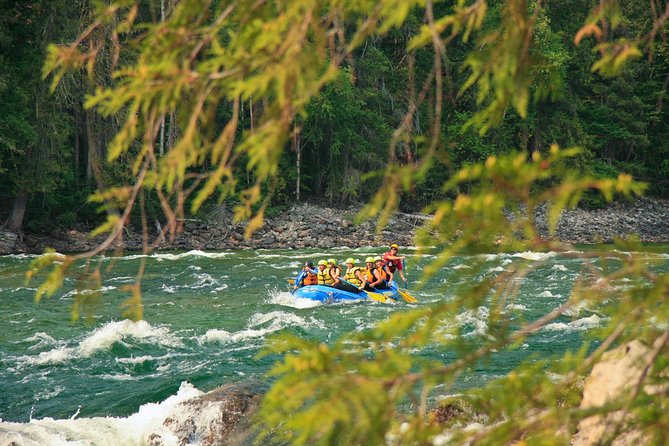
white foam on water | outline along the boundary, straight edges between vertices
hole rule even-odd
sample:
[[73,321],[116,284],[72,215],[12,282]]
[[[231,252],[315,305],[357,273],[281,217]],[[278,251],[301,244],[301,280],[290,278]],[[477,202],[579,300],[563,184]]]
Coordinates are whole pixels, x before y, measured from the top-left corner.
[[132,356],[128,358],[117,358],[114,360],[118,363],[127,364],[139,364],[143,363],[147,361],[151,361],[157,358],[148,355],[144,355],[142,356],[134,357]]
[[527,307],[525,305],[519,304],[510,304],[506,306],[506,310],[509,311],[527,311]]
[[43,390],[35,395],[35,400],[40,401],[47,400],[59,395],[60,394],[64,391],[65,391],[65,387],[60,386],[56,386],[56,387]]
[[294,314],[281,311],[275,311],[268,313],[257,313],[251,316],[246,329],[232,333],[223,329],[211,329],[198,339],[201,343],[212,342],[218,342],[223,344],[232,343],[237,343],[253,339],[260,339],[271,333],[281,330],[288,327],[317,328],[325,328],[324,324],[320,321],[314,318],[306,319]]
[[84,356],[89,356],[97,351],[109,349],[114,343],[126,338],[143,339],[149,339],[152,343],[170,347],[180,347],[182,344],[180,340],[170,333],[169,329],[162,327],[154,327],[147,322],[142,320],[136,322],[126,319],[121,321],[110,322],[97,329],[80,344],[79,349]]
[[563,314],[566,316],[571,317],[577,317],[583,311],[588,310],[588,302],[586,301],[581,301],[567,309]]
[[249,327],[259,326],[270,322],[270,329],[277,329],[275,331],[290,326],[297,326],[305,328],[325,328],[325,325],[320,321],[312,317],[307,320],[295,314],[281,311],[274,311],[265,314],[261,313],[257,313],[251,316],[249,323]]
[[563,272],[567,271],[567,269],[564,265],[560,264],[555,264],[557,265],[553,265],[551,269],[554,270],[559,271],[563,271]]
[[47,334],[43,332],[37,332],[32,336],[25,339],[26,342],[34,342],[36,343],[27,349],[31,350],[39,350],[51,345],[57,344],[56,340]]
[[554,332],[559,331],[566,332],[585,331],[590,329],[599,327],[601,325],[602,319],[594,314],[589,317],[575,320],[569,323],[562,323],[560,322],[549,324],[542,328],[543,331],[552,331]]
[[[204,394],[187,382],[183,382],[177,393],[158,403],[143,404],[135,414],[123,418],[109,417],[56,419],[50,418],[32,419],[27,423],[0,422],[0,441],[3,445],[10,444],[25,446],[40,446],[44,445],[63,446],[117,445],[138,446],[148,444],[150,435],[160,435],[163,445],[168,446],[181,444],[178,437],[163,424],[167,418],[181,418],[185,416],[193,416],[182,403]],[[201,417],[212,415],[202,413],[194,416]],[[195,443],[199,443],[201,439],[197,438]]]
[[300,298],[289,292],[275,290],[270,292],[268,303],[288,307],[300,309],[311,308],[324,305],[320,301],[304,298]]
[[556,254],[555,252],[551,252],[543,253],[539,252],[525,251],[525,252],[513,254],[513,257],[523,258],[523,259],[535,261],[543,261],[555,256]]
[[177,292],[177,288],[174,286],[169,286],[165,284],[162,284],[161,288],[161,292],[162,291],[166,293],[173,294]]
[[500,266],[498,267],[491,268],[487,271],[490,272],[503,272],[506,270]]
[[471,267],[467,265],[463,264],[459,264],[452,267],[451,269],[457,270],[464,269],[471,269]]
[[[455,320],[458,326],[462,327],[466,325],[470,325],[474,328],[472,331],[462,334],[463,337],[480,336],[487,334],[489,314],[488,308],[480,306],[475,310],[466,310],[455,316]],[[444,336],[448,339],[452,339],[456,336],[447,334]]]
[[558,298],[562,296],[558,294],[556,295],[554,295],[550,290],[546,290],[544,291],[538,295],[538,297],[547,298]]
[[205,273],[200,274],[193,274],[196,280],[194,284],[188,287],[190,289],[198,289],[208,287],[212,287],[220,284],[216,279],[209,274]]
[[18,359],[30,364],[42,365],[47,364],[55,364],[64,362],[76,356],[76,349],[65,347],[59,347],[45,352],[42,352],[36,357],[25,356]]
[[482,257],[484,261],[489,262],[493,261],[499,258],[501,256],[498,254],[482,254],[481,257]]
[[61,298],[66,298],[71,297],[77,295],[81,295],[85,296],[94,294],[98,292],[103,293],[103,294],[108,291],[118,289],[114,286],[104,286],[97,290],[86,289],[82,290],[73,290],[68,292],[61,296]]
[[11,292],[16,293],[16,292],[25,291],[23,290],[27,291],[36,292],[37,290],[37,288],[27,287],[17,287],[11,289]]
[[216,259],[223,258],[229,256],[234,253],[230,252],[207,252],[199,250],[192,250],[182,253],[177,254],[165,253],[156,253],[151,256],[159,260],[177,260],[189,257],[200,257],[212,259]]
[[103,374],[99,377],[104,380],[115,381],[135,381],[137,380],[146,378],[146,376],[139,377],[133,376],[129,374]]
[[27,254],[23,253],[25,254],[12,254],[4,255],[0,256],[1,257],[5,258],[22,259],[35,259],[33,258],[41,257],[42,254]]
[[234,343],[254,339],[262,338],[267,334],[272,332],[268,329],[260,329],[256,330],[250,329],[240,331],[235,333],[231,333],[225,330],[217,329],[209,329],[204,335],[199,338],[200,342],[205,343],[217,342],[221,344]]
[[104,280],[107,282],[131,283],[133,283],[136,279],[135,277],[127,276],[121,276],[117,277],[112,277]]
[[89,357],[99,351],[110,349],[115,342],[122,342],[126,339],[131,338],[139,340],[148,340],[154,344],[171,347],[181,347],[183,343],[166,328],[162,327],[154,327],[144,320],[134,322],[126,319],[121,321],[110,322],[93,331],[75,347],[60,347],[41,353],[36,357],[25,356],[20,358],[29,364],[48,364],[61,363],[73,358],[84,357]]

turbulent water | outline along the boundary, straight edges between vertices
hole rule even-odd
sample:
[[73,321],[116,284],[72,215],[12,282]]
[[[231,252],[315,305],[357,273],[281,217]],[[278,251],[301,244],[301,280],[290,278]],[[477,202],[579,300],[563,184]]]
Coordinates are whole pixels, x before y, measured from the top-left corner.
[[[353,250],[251,251],[162,253],[149,256],[143,280],[144,320],[136,323],[122,318],[122,305],[128,294],[122,288],[132,283],[142,256],[128,255],[119,259],[100,258],[105,284],[90,321],[71,323],[71,313],[76,297],[76,278],[67,279],[62,289],[54,297],[35,304],[36,281],[26,285],[24,275],[35,256],[0,256],[0,311],[3,328],[0,332],[0,444],[12,442],[31,444],[143,443],[142,434],[161,422],[177,402],[219,386],[252,377],[261,379],[276,358],[256,356],[268,335],[286,330],[308,338],[330,342],[345,333],[366,328],[408,306],[402,302],[394,305],[364,302],[325,305],[307,300],[296,300],[287,290],[286,278],[294,277],[305,260],[354,257],[361,259],[383,250],[370,248]],[[545,262],[522,281],[517,299],[506,308],[518,319],[530,320],[565,303],[577,274],[583,272],[584,261],[549,253],[525,253],[461,257],[454,259],[418,291],[414,291],[423,267],[434,257],[409,251],[407,262],[410,289],[423,305],[452,298],[455,288],[465,282],[500,274],[516,262],[541,259]],[[584,335],[605,322],[603,315],[584,307],[550,324],[520,348],[487,363],[460,380],[459,386],[471,386],[502,375],[532,353],[544,357],[580,347]],[[456,319],[463,329],[462,336],[474,338],[486,335],[488,310],[485,306],[460,313]],[[669,246],[653,247],[646,256],[657,261],[653,268],[659,271],[669,271]],[[424,354],[449,362],[453,356],[428,349]],[[599,269],[604,261],[586,260]],[[622,280],[615,285],[620,289],[631,285]]]

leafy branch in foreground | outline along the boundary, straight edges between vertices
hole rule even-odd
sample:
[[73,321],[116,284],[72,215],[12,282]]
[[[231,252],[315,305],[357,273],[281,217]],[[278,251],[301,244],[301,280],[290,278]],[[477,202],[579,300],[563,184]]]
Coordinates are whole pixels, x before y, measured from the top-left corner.
[[[295,120],[324,85],[335,78],[344,60],[371,34],[382,34],[403,22],[415,1],[387,0],[383,2],[333,2],[322,0],[263,2],[192,0],[178,2],[167,18],[159,23],[144,23],[139,20],[140,0],[121,0],[100,5],[91,25],[70,45],[51,45],[43,71],[44,77],[52,76],[54,90],[67,71],[85,69],[90,73],[103,46],[111,44],[114,48],[114,62],[124,61],[114,72],[114,84],[87,97],[86,108],[95,108],[102,116],[121,118],[122,124],[108,149],[108,162],[116,162],[123,156],[131,159],[134,184],[96,193],[91,199],[103,202],[108,210],[114,204],[121,212],[112,212],[93,234],[108,234],[106,239],[92,251],[67,257],[66,261],[55,265],[47,286],[50,293],[54,292],[73,261],[89,258],[123,244],[123,233],[137,204],[147,192],[157,197],[167,222],[160,234],[152,242],[145,239],[144,253],[151,252],[167,235],[173,237],[181,230],[188,206],[195,214],[205,201],[215,196],[220,200],[235,197],[240,201],[234,211],[235,221],[247,220],[246,236],[260,228],[270,197],[262,191],[277,180],[280,157],[288,141]],[[166,117],[176,115],[181,134],[164,157],[158,151],[157,139]],[[258,111],[258,125],[250,129],[240,126],[240,110],[245,102]],[[130,318],[141,319],[140,273],[129,301]],[[239,189],[239,169],[252,173],[254,180],[249,187]],[[48,257],[34,264],[37,269],[47,268]],[[142,234],[149,234],[146,220],[142,216]],[[106,29],[111,29],[111,43],[104,39]],[[348,23],[356,23],[354,28],[344,29]]]
[[[558,255],[584,259],[584,270],[565,303],[535,320],[524,321],[507,308],[517,299],[519,278],[542,268],[542,262],[515,262],[497,277],[477,282],[475,272],[462,288],[448,291],[451,299],[403,313],[398,313],[370,330],[346,336],[331,346],[282,335],[273,341],[267,352],[285,355],[270,373],[277,380],[264,400],[259,417],[266,437],[295,444],[430,444],[444,427],[430,422],[427,408],[437,386],[446,393],[458,378],[480,362],[517,347],[556,319],[584,306],[603,315],[606,322],[593,342],[594,350],[585,347],[557,358],[530,359],[508,375],[481,388],[466,390],[461,396],[476,413],[485,414],[486,426],[473,430],[453,428],[447,435],[453,445],[475,440],[479,444],[504,444],[527,438],[538,444],[562,444],[571,436],[580,420],[595,413],[607,413],[612,407],[584,410],[577,407],[580,397],[579,381],[612,344],[642,338],[652,343],[669,321],[666,299],[669,295],[669,275],[657,276],[646,271],[646,259],[619,250],[606,254],[618,260],[621,266],[605,273],[590,267],[588,260],[598,258],[597,254],[574,251],[571,246],[540,238],[532,215],[537,206],[549,199],[553,218],[567,206],[574,206],[583,192],[595,188],[610,199],[614,193],[639,193],[644,187],[624,176],[612,181],[581,177],[564,166],[565,159],[578,151],[553,148],[549,156],[518,154],[489,159],[483,164],[470,166],[456,173],[452,181],[443,187],[450,190],[467,181],[472,192],[430,207],[432,218],[420,240],[422,245],[436,245],[441,251],[425,271],[432,275],[455,255],[525,250],[540,251],[551,250]],[[473,340],[463,336],[456,316],[483,307],[489,308],[487,333]],[[661,419],[647,417],[646,394],[642,392],[625,402],[639,421],[635,426],[651,435],[660,434],[664,428]],[[433,352],[456,352],[456,360],[447,364],[422,358],[420,351],[428,346]],[[640,281],[640,286],[612,296],[609,284],[621,278]],[[663,382],[661,359],[648,372],[642,384]],[[534,188],[552,182],[535,193]],[[473,257],[472,263],[485,261]]]

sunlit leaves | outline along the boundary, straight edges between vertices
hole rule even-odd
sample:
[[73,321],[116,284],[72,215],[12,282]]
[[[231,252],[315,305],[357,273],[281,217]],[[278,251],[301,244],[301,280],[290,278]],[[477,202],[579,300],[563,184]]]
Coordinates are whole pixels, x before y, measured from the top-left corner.
[[[272,353],[285,353],[284,360],[277,363],[271,373],[278,379],[261,409],[261,420],[273,435],[302,444],[324,444],[336,437],[336,444],[376,442],[376,430],[386,430],[388,436],[409,443],[435,435],[434,425],[425,422],[424,400],[434,384],[446,386],[469,368],[500,350],[517,348],[526,338],[561,316],[570,308],[585,304],[602,306],[610,315],[610,322],[600,336],[614,338],[621,335],[619,324],[636,324],[643,312],[626,307],[642,302],[662,314],[655,306],[666,289],[661,279],[645,293],[627,299],[623,305],[609,305],[604,279],[594,279],[600,274],[611,279],[643,275],[644,262],[620,253],[626,261],[622,269],[614,273],[605,271],[584,282],[577,282],[568,301],[558,308],[534,321],[512,320],[508,309],[513,303],[523,276],[542,266],[540,262],[518,261],[497,277],[449,290],[455,297],[431,306],[393,315],[370,330],[346,337],[327,347],[292,338],[280,337]],[[561,210],[576,205],[583,192],[595,188],[610,199],[615,194],[639,194],[645,187],[626,176],[602,180],[582,176],[569,169],[565,161],[579,153],[578,149],[561,150],[554,145],[548,153],[516,153],[487,159],[484,163],[468,166],[455,173],[443,189],[454,194],[454,199],[434,203],[428,210],[433,216],[422,234],[421,246],[432,245],[441,248],[435,260],[423,269],[428,277],[444,266],[454,254],[503,251],[568,249],[539,236],[533,214],[540,205],[548,203],[553,230]],[[578,408],[582,377],[598,356],[585,346],[579,352],[568,352],[562,360],[554,363],[532,359],[502,379],[463,395],[471,408],[462,421],[482,420],[480,414],[485,414],[486,425],[475,430],[459,429],[457,422],[446,436],[456,443],[474,440],[481,444],[517,441],[520,437],[537,444],[563,444],[582,416]],[[487,328],[473,344],[463,335],[459,315],[479,311],[483,305],[487,308]],[[391,407],[408,400],[416,402],[411,411],[403,416],[407,422],[401,429],[387,411],[381,410],[371,426],[368,422],[371,403]],[[455,362],[445,364],[423,360],[415,353],[426,345],[458,351]],[[337,437],[338,423],[311,425],[317,412],[323,413],[348,427],[344,438]],[[385,400],[370,400],[370,395],[377,396],[381,382]],[[347,413],[332,412],[329,401]],[[626,335],[637,336],[646,332],[645,328]],[[544,373],[548,367],[554,374]]]
[[640,58],[642,54],[635,42],[629,42],[621,41],[613,44],[609,43],[598,45],[596,49],[600,51],[601,55],[600,59],[594,63],[591,69],[594,73],[596,71],[605,76],[611,77],[619,74],[626,63],[633,59]]
[[[487,3],[482,0],[478,0],[469,5],[466,4],[464,0],[459,0],[454,8],[453,14],[447,15],[436,20],[434,24],[434,31],[440,35],[450,28],[452,38],[462,33],[462,41],[467,42],[471,34],[481,27],[486,16],[487,10]],[[411,39],[408,46],[409,51],[428,45],[432,40],[432,31],[428,25],[423,25],[418,34]]]
[[[446,15],[431,18],[432,2],[392,0],[309,0],[268,2],[182,0],[161,24],[135,24],[137,2],[118,2],[103,8],[91,28],[70,46],[51,48],[45,70],[57,83],[66,70],[91,69],[101,44],[101,26],[115,28],[116,35],[133,32],[132,54],[114,74],[114,84],[89,96],[85,104],[106,116],[123,117],[122,127],[109,149],[110,161],[130,156],[137,178],[135,186],[98,192],[92,199],[125,209],[123,215],[112,215],[94,233],[121,234],[140,188],[156,194],[174,232],[190,194],[195,194],[191,209],[196,212],[210,197],[238,199],[234,220],[248,221],[246,236],[261,227],[268,201],[264,191],[272,191],[280,174],[279,162],[297,118],[328,83],[342,80],[349,88],[355,79],[339,67],[366,38],[403,24],[411,7],[426,6],[426,23],[408,45],[411,52],[432,47],[434,67],[423,91],[434,117],[432,134],[413,135],[403,127],[396,134],[396,142],[412,145],[421,158],[364,177],[384,175],[385,184],[359,216],[363,218],[381,215],[377,223],[382,227],[398,206],[401,192],[410,190],[446,159],[441,141],[445,45],[457,38],[475,44],[463,63],[467,78],[459,94],[472,88],[480,110],[467,124],[484,133],[511,112],[526,118],[531,101],[554,96],[560,86],[554,75],[564,65],[565,55],[538,2],[515,0],[495,3],[491,10],[486,1],[458,1]],[[660,325],[667,321],[666,280],[647,273],[636,259],[625,259],[621,271],[643,284],[614,303],[606,302],[608,277],[599,282],[578,281],[568,302],[535,321],[511,320],[506,310],[519,291],[518,281],[538,267],[537,262],[518,261],[497,277],[474,281],[451,291],[452,299],[396,315],[372,329],[346,337],[330,346],[282,336],[272,347],[271,354],[284,355],[271,372],[276,381],[263,403],[261,415],[267,434],[293,444],[383,444],[389,432],[400,432],[403,443],[426,444],[437,429],[426,422],[426,397],[436,383],[448,386],[463,372],[500,349],[517,348],[524,339],[581,301],[604,306],[609,321],[601,333],[616,342],[624,327],[631,327],[625,335],[655,336],[656,327],[647,323],[651,314]],[[453,255],[520,250],[568,250],[563,244],[542,237],[534,220],[539,207],[547,206],[549,236],[554,234],[562,210],[575,206],[586,191],[597,190],[606,198],[640,193],[644,186],[627,175],[603,179],[585,176],[568,168],[566,161],[579,151],[539,145],[536,151],[494,156],[453,173],[440,190],[440,199],[424,209],[432,218],[419,234],[419,246],[436,246],[437,258],[424,269],[427,277],[449,263]],[[473,395],[473,405],[487,412],[491,425],[474,434],[460,431],[455,438],[475,439],[479,444],[522,441],[544,444],[565,440],[554,433],[583,414],[556,411],[557,404],[572,408],[578,400],[571,385],[578,380],[567,371],[559,385],[542,372],[545,363],[534,362]],[[617,74],[627,61],[639,57],[642,41],[599,42],[600,59],[591,67],[604,75]],[[615,1],[605,0],[574,40],[607,38],[603,19],[615,27],[620,21]],[[37,261],[31,276],[47,266],[55,266],[37,293],[37,299],[56,292],[72,260],[51,254]],[[485,304],[489,310],[487,329],[473,342],[460,336],[459,314],[478,311]],[[165,116],[176,115],[180,134],[166,155],[156,154],[156,138]],[[426,361],[415,353],[427,344],[459,353],[456,360],[448,364]],[[142,318],[140,281],[127,288],[126,317]],[[323,101],[311,109],[316,118],[335,120],[346,115],[331,102]],[[246,103],[258,110],[256,127],[247,130],[239,124],[239,106]],[[403,432],[394,408],[408,401],[411,408]],[[575,366],[595,362],[582,351],[563,360]],[[342,153],[346,139],[339,139],[328,148],[334,156]],[[250,179],[241,191],[235,173],[248,171]],[[344,102],[348,90],[335,88],[332,96]]]

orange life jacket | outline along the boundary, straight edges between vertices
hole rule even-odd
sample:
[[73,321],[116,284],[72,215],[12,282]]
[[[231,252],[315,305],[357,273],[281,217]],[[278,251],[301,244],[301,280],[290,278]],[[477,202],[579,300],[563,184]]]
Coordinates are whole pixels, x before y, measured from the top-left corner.
[[370,268],[372,269],[366,268],[363,272],[363,273],[367,282],[370,283],[374,282],[376,279],[373,273],[374,267]]
[[307,275],[304,277],[303,282],[304,285],[314,285],[318,284],[318,275],[314,274],[309,271],[307,271]]
[[379,272],[382,279],[387,282],[390,278],[390,275],[386,270],[384,266],[376,268]]

